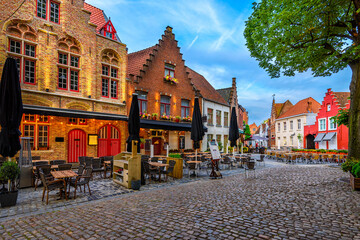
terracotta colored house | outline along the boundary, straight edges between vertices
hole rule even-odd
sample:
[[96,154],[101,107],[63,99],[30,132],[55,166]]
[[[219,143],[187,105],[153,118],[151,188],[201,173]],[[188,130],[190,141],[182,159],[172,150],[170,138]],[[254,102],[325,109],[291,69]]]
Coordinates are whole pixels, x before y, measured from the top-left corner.
[[[78,156],[95,156],[114,155],[124,150],[124,144],[126,137],[126,109],[125,82],[127,63],[127,54],[126,45],[121,42],[112,24],[103,11],[80,0],[68,1],[26,1],[20,6],[19,1],[6,0],[0,11],[0,73],[7,55],[17,59],[24,106],[24,114],[20,129],[24,137],[32,137],[31,145],[33,150],[32,155],[39,156],[43,159],[63,159],[69,162],[78,162]],[[95,139],[94,143],[90,143],[89,139]]]
[[[192,149],[192,140],[190,139],[191,123],[190,125],[192,115],[195,96],[200,96],[199,92],[195,87],[189,75],[189,70],[186,66],[171,27],[167,27],[159,42],[155,45],[143,50],[128,54],[127,88],[126,101],[130,103],[133,93],[138,93],[140,111],[142,115],[140,137],[142,140],[141,149],[143,153],[150,154],[151,145],[154,145],[154,155],[161,155],[166,154],[166,144],[171,149]],[[202,102],[200,98],[200,107],[202,106]],[[128,112],[131,106],[128,105]]]
[[350,109],[350,92],[333,92],[330,87],[326,93],[316,118],[315,124],[306,126],[304,128],[304,143],[303,147],[310,149],[348,149],[348,129],[345,125],[337,126],[331,118],[337,115],[340,109]]

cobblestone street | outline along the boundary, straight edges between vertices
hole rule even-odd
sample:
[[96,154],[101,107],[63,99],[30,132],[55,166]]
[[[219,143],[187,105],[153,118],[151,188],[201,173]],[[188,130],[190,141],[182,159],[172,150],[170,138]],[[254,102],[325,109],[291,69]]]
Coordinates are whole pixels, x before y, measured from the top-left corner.
[[121,195],[90,202],[82,203],[55,211],[18,218],[9,219],[1,222],[1,236],[5,239],[13,239],[17,238],[28,239],[36,238],[41,239],[87,239],[91,238],[124,239],[134,238],[139,239],[322,239],[360,239],[360,193],[352,191],[348,183],[338,180],[348,176],[339,169],[323,165],[302,166],[279,164],[275,167],[257,170],[257,179],[251,175],[246,179],[243,173],[225,177],[219,180],[196,181],[178,185]]

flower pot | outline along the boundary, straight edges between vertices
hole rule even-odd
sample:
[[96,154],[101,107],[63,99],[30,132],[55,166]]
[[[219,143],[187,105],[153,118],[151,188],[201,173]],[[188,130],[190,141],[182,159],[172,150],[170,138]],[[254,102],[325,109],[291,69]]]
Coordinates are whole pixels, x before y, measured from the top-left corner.
[[15,206],[17,201],[18,195],[18,191],[16,190],[17,191],[8,192],[0,194],[0,200],[1,206],[2,208],[6,207]]
[[353,190],[360,190],[360,178],[356,178],[353,176],[354,175],[350,173],[350,184]]
[[156,117],[152,117],[152,120],[156,120]]
[[134,190],[139,190],[141,186],[141,180],[132,180],[131,183],[131,188]]

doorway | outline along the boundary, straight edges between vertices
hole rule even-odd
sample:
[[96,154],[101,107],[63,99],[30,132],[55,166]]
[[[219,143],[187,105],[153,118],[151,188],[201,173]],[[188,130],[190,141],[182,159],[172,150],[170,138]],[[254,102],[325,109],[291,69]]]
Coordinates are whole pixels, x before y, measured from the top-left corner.
[[314,143],[315,138],[314,135],[310,134],[306,136],[306,148],[309,149],[315,149],[315,141]]
[[121,141],[120,136],[121,136],[120,132],[115,126],[111,125],[106,125],[100,129],[99,132],[99,138],[98,153],[98,157],[107,156],[112,156],[116,155],[121,152]]
[[82,130],[78,129],[74,129],[69,132],[68,137],[68,161],[69,163],[73,163],[78,162],[78,158],[81,156],[86,156],[86,133]]

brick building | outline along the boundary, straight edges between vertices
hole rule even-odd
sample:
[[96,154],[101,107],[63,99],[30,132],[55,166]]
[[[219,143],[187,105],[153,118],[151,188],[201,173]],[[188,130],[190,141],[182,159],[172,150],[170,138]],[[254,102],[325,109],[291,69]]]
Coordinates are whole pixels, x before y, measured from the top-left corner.
[[[64,159],[75,163],[80,155],[94,156],[113,155],[123,150],[126,137],[126,108],[125,81],[127,62],[127,54],[126,45],[121,43],[112,24],[103,11],[86,3],[82,0],[51,1],[47,0],[7,1],[0,10],[0,72],[2,70],[6,57],[11,56],[18,61],[24,108],[25,113],[21,125],[23,136],[33,137],[32,145],[33,149],[33,155],[41,155],[41,159]],[[99,136],[98,143],[91,144],[88,140]]]
[[[131,96],[135,91],[139,96],[139,101],[140,111],[142,115],[140,137],[142,140],[141,148],[143,153],[150,154],[150,145],[154,145],[154,155],[166,154],[166,145],[168,144],[170,149],[192,149],[192,142],[190,138],[191,125],[189,122],[192,115],[195,95],[200,96],[198,91],[193,84],[186,66],[171,27],[167,27],[158,44],[148,48],[128,55],[128,62],[127,101],[131,101]],[[200,108],[203,105],[200,98]]]
[[331,118],[337,115],[340,109],[350,109],[350,92],[333,92],[330,87],[326,93],[316,117],[314,124],[305,126],[304,131],[304,143],[303,147],[310,149],[348,149],[348,143],[349,137],[348,133],[348,129],[345,125],[338,126]]
[[274,96],[272,104],[270,120],[269,125],[270,125],[269,130],[269,135],[268,133],[269,139],[269,147],[271,148],[275,148],[277,143],[276,142],[276,135],[275,122],[277,118],[288,110],[294,105],[288,100],[283,103],[275,103],[275,96]]

